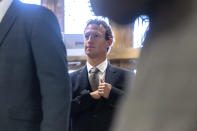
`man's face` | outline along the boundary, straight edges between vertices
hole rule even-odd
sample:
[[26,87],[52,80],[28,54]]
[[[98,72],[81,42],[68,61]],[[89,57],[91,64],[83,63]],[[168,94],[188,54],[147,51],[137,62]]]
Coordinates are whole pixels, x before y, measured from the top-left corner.
[[111,39],[109,40],[105,40],[105,32],[106,32],[105,28],[101,25],[99,25],[91,24],[87,26],[84,33],[84,42],[85,52],[88,57],[93,58],[102,58],[106,57],[107,53],[107,48],[112,44],[112,40]]

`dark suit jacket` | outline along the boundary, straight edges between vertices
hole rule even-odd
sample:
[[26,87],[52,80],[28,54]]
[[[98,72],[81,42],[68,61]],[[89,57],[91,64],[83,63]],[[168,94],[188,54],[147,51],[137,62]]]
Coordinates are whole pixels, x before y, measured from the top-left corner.
[[89,94],[91,90],[91,88],[88,80],[88,76],[87,67],[85,66],[81,69],[75,72],[70,74],[73,90],[73,96],[71,112],[71,125],[72,131],[108,131],[113,117],[114,112],[114,108],[115,110],[119,98],[124,94],[124,90],[127,85],[129,81],[127,80],[131,78],[131,72],[121,69],[117,67],[113,67],[112,65],[108,64],[108,66],[106,70],[105,82],[111,84],[112,88],[110,94],[109,99],[105,99],[102,97],[101,99],[97,100],[92,99],[90,95]]
[[0,131],[66,131],[70,105],[70,89],[65,56],[65,49],[61,37],[59,26],[56,18],[51,11],[40,6],[24,4],[17,0],[14,0],[0,24]]

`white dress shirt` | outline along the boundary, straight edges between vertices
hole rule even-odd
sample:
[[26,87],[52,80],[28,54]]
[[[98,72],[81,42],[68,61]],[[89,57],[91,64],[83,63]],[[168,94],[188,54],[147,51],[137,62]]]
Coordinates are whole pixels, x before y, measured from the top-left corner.
[[3,18],[11,4],[13,0],[2,0],[0,3],[0,22],[1,22]]
[[[108,63],[107,59],[101,63],[97,66],[95,67],[99,69],[99,74],[98,72],[99,78],[99,79],[103,79],[105,82],[105,76]],[[87,67],[88,75],[88,79],[90,75],[90,69],[94,67],[92,66],[87,62]]]

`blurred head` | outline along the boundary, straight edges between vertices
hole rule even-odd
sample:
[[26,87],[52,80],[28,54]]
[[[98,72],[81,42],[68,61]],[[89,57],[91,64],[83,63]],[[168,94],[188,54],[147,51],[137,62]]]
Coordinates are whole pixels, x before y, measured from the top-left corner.
[[120,24],[128,24],[134,21],[138,16],[142,15],[146,15],[148,16],[150,20],[151,32],[162,33],[162,32],[174,29],[179,26],[181,27],[181,23],[188,19],[187,17],[190,16],[187,14],[191,13],[191,10],[192,2],[190,2],[195,0],[90,0],[91,5],[93,12],[94,10],[95,15],[107,17]]
[[95,14],[99,16],[104,16],[108,17],[117,22],[121,24],[127,24],[132,22],[135,18],[141,14],[145,14],[148,8],[152,8],[149,6],[156,0],[90,0],[91,4],[91,6]]
[[85,28],[84,33],[84,42],[85,52],[88,57],[93,58],[105,58],[107,54],[108,50],[112,44],[113,40],[113,37],[111,28],[105,21],[96,19],[94,20],[89,20]]

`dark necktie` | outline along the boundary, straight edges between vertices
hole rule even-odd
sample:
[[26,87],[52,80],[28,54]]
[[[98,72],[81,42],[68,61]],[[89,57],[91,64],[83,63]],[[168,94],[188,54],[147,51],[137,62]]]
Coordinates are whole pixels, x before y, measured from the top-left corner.
[[97,68],[91,68],[90,71],[89,81],[91,86],[92,91],[96,91],[98,89],[99,83],[99,75],[98,77],[99,69]]

